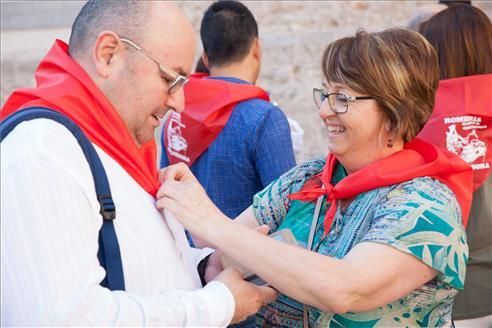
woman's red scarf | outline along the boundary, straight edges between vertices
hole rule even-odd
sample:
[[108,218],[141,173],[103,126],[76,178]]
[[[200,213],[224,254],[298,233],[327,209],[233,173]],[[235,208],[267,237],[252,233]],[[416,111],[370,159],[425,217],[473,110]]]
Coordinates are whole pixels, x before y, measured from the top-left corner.
[[334,186],[330,183],[338,160],[333,154],[329,154],[323,171],[307,182],[299,192],[289,195],[292,200],[313,201],[322,195],[326,195],[330,207],[325,214],[324,227],[325,234],[329,232],[333,222],[337,207],[337,200],[349,199],[359,194],[379,187],[388,186],[424,176],[434,178],[448,186],[454,193],[462,209],[463,224],[466,228],[471,204],[472,192],[472,172],[471,167],[457,156],[419,139],[415,139],[405,145],[404,149],[386,158],[376,161],[344,178]]
[[208,75],[198,73],[189,77],[189,82],[184,86],[185,98],[185,111],[181,114],[173,113],[166,122],[162,136],[165,149],[170,164],[182,162],[191,166],[195,161],[210,145],[217,137],[226,125],[236,105],[241,102],[249,99],[258,98],[269,102],[269,96],[264,90],[256,86],[248,84],[241,84],[215,79],[207,79]]
[[21,109],[36,106],[51,108],[70,117],[83,131],[90,140],[120,164],[137,183],[150,194],[155,196],[159,186],[157,176],[156,163],[156,148],[154,140],[138,148],[119,115],[112,105],[87,74],[68,54],[68,45],[60,40],[56,40],[54,45],[39,65],[35,75],[37,86],[32,89],[19,89],[13,92],[2,109],[0,115],[0,120]]

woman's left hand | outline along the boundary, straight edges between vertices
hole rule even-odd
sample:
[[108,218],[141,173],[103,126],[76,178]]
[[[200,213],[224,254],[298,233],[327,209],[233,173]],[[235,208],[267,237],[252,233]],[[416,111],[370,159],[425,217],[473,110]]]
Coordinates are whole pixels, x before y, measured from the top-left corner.
[[158,191],[156,206],[160,209],[166,208],[174,214],[178,221],[194,235],[207,240],[208,234],[214,232],[222,224],[229,223],[229,219],[217,208],[209,198],[203,188],[187,166],[183,163],[179,163],[168,167],[160,171],[160,180],[162,183]]

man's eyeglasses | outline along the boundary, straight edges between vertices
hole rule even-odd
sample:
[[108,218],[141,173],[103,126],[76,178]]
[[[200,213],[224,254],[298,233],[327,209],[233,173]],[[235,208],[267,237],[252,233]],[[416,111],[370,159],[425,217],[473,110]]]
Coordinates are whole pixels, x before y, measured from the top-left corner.
[[321,109],[322,104],[327,100],[330,108],[333,112],[338,113],[346,113],[348,109],[349,102],[353,102],[357,100],[361,100],[374,99],[373,97],[369,96],[352,96],[346,95],[342,93],[327,93],[324,89],[313,88],[313,93],[314,101],[318,109]]
[[121,41],[129,45],[143,54],[153,61],[158,65],[161,72],[166,78],[168,85],[168,94],[170,95],[177,91],[178,89],[182,87],[188,82],[188,78],[179,74],[170,68],[162,64],[156,59],[146,51],[142,49],[142,48],[132,41],[126,38],[120,38]]

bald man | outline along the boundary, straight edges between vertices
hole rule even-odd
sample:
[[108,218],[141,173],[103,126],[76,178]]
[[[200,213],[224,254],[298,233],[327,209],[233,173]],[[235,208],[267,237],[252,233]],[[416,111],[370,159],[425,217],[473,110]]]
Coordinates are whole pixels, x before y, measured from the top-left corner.
[[[275,291],[266,287],[258,287],[244,281],[238,271],[230,269],[220,273],[203,288],[197,267],[210,251],[193,249],[188,246],[182,227],[170,214],[160,212],[155,206],[155,194],[158,188],[153,136],[160,119],[170,110],[182,112],[184,103],[182,87],[191,68],[195,52],[195,36],[191,25],[177,6],[166,2],[127,1],[90,1],[84,6],[73,24],[69,45],[57,40],[36,71],[37,88],[17,90],[10,96],[1,112],[1,120],[20,110],[32,107],[48,108],[66,115],[78,125],[94,146],[106,172],[116,210],[116,219],[112,221],[119,245],[124,280],[119,288],[110,288],[109,267],[98,260],[99,245],[98,240],[103,221],[90,167],[74,137],[63,125],[48,119],[36,119],[21,123],[3,139],[1,146],[2,290],[1,301],[1,326],[107,326],[111,325],[158,326],[224,326],[241,320],[275,297]],[[221,268],[211,263],[201,275],[212,276]]]

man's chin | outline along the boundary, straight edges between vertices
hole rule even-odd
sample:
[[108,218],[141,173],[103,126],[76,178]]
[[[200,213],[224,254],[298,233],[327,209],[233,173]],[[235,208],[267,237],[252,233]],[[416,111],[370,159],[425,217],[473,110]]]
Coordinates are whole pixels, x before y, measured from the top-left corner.
[[152,133],[143,135],[137,135],[136,138],[136,143],[138,147],[149,145],[152,141],[155,145],[155,141],[154,132],[156,129],[152,129]]

